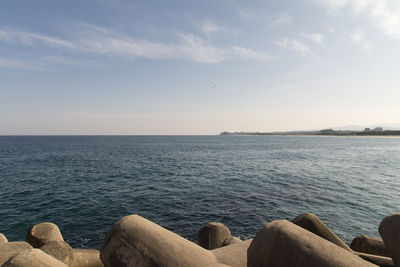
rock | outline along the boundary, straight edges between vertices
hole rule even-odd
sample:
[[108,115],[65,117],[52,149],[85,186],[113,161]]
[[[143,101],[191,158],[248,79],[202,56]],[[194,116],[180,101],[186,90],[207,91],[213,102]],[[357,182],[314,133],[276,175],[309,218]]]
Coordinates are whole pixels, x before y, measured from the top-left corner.
[[207,267],[230,267],[232,266],[220,263],[214,263],[206,266]]
[[130,267],[137,266],[145,267],[147,266],[180,267],[184,267],[188,266],[195,267],[203,267],[217,262],[215,257],[212,252],[201,247],[160,226],[137,215],[131,215],[123,218],[115,224],[106,236],[103,242],[100,254],[101,259],[105,267],[118,266]]
[[70,263],[70,267],[103,267],[103,264],[100,259],[100,252],[99,250],[85,249],[73,249],[73,259],[71,265]]
[[212,250],[213,253],[219,263],[225,264],[234,267],[247,267],[247,251],[252,241],[252,239],[248,240],[239,242],[241,243],[231,244],[231,245]]
[[24,252],[21,253],[9,259],[2,267],[57,267],[69,267],[66,265],[49,255],[39,249],[32,249],[32,250]]
[[400,267],[400,213],[396,213],[385,218],[381,222],[378,230],[383,240],[385,245],[391,256],[396,267]]
[[231,235],[230,231],[226,226],[221,223],[215,222],[209,222],[199,230],[198,235],[198,239],[197,243],[202,247],[210,250],[218,248],[223,246],[224,242],[228,240],[226,239],[231,239]]
[[309,213],[305,213],[298,216],[294,219],[292,220],[292,224],[293,223],[329,241],[335,244],[340,247],[349,251],[352,251],[335,233],[318,218],[315,214]]
[[381,267],[394,267],[394,265],[392,260],[390,257],[386,257],[375,255],[363,253],[353,252],[357,255],[363,259],[377,265]]
[[9,241],[8,240],[4,234],[0,233],[0,243],[4,243]]
[[72,262],[73,252],[72,247],[67,243],[63,241],[52,241],[43,245],[40,249],[41,250],[46,253],[55,258],[61,262],[67,265],[68,265]]
[[346,250],[286,220],[278,220],[265,225],[258,233],[252,242],[247,252],[248,267],[262,267],[266,266],[281,267],[285,267],[289,266],[294,267],[346,267],[350,266],[355,267],[360,267],[377,266],[366,261]]
[[12,257],[22,252],[32,250],[32,246],[26,242],[7,242],[5,243],[0,243],[0,266],[7,261]]
[[350,248],[355,251],[370,254],[377,255],[386,257],[390,257],[390,254],[381,238],[364,235],[363,235],[355,237],[351,243]]
[[39,248],[45,244],[46,243],[52,241],[64,241],[64,240],[59,229],[57,225],[47,222],[43,222],[45,223],[36,224],[27,232],[25,240],[29,243],[35,248]]

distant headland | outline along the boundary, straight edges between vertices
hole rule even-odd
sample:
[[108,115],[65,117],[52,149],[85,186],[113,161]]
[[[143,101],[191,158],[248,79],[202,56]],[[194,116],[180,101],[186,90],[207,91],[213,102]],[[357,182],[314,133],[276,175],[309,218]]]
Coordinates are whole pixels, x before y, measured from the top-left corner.
[[225,131],[220,133],[220,135],[257,135],[255,136],[264,135],[307,135],[330,136],[400,136],[400,130],[384,130],[383,127],[377,127],[373,128],[366,128],[362,131],[346,130],[342,130],[326,129],[310,131],[297,131],[275,132],[229,132]]

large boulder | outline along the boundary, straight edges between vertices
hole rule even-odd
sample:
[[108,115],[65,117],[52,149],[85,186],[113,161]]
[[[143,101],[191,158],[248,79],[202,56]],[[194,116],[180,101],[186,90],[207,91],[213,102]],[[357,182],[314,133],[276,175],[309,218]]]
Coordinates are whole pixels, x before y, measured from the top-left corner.
[[219,263],[225,264],[234,267],[247,267],[247,251],[252,241],[252,239],[244,241],[227,246],[212,250],[213,253]]
[[358,236],[352,240],[350,247],[353,251],[364,253],[382,256],[386,257],[390,257],[390,254],[381,238],[364,235],[360,235],[362,236]]
[[395,266],[400,267],[400,213],[396,213],[385,218],[381,222],[378,230],[394,262]]
[[185,267],[189,266],[196,267],[202,267],[218,262],[211,251],[207,250],[156,224],[137,215],[131,215],[125,217],[118,221],[108,233],[105,238],[102,245],[100,256],[105,267],[118,266],[131,267],[135,266],[146,267],[160,266],[167,267]]
[[73,259],[71,265],[70,263],[70,267],[102,267],[104,266],[100,259],[100,252],[99,250],[85,249],[73,249]]
[[39,248],[48,242],[55,241],[64,241],[64,240],[59,229],[57,225],[48,222],[44,222],[44,223],[37,224],[30,228],[26,235],[25,241],[26,241],[31,244],[34,248]]
[[2,267],[57,267],[69,267],[51,256],[45,253],[39,249],[32,249],[32,250],[24,252],[21,253],[9,259]]
[[348,245],[341,240],[335,233],[318,218],[315,214],[309,213],[305,213],[298,216],[292,220],[292,224],[293,223],[329,241],[346,250],[351,251],[352,251],[348,246]]
[[230,231],[226,226],[221,223],[215,222],[209,222],[199,230],[198,234],[197,243],[202,247],[209,250],[215,249],[223,246],[224,245],[230,244],[232,239]]
[[7,242],[5,243],[0,243],[0,266],[10,259],[12,257],[16,255],[25,251],[29,251],[32,250],[32,246],[26,242]]
[[0,243],[4,243],[9,241],[8,240],[4,234],[0,233]]
[[258,233],[252,242],[247,253],[248,267],[264,267],[268,266],[279,267],[301,267],[305,266],[310,267],[359,267],[378,266],[364,260],[350,252],[288,221],[284,220],[278,220],[265,225]]
[[52,241],[43,245],[40,249],[41,250],[46,253],[55,258],[61,262],[67,265],[68,265],[72,262],[73,254],[73,250],[71,246],[67,243],[63,241]]

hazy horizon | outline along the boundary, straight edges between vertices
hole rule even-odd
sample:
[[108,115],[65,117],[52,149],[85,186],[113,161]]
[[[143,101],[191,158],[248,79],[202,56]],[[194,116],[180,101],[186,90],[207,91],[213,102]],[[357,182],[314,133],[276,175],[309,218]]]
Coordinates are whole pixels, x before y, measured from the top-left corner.
[[345,125],[399,125],[400,109],[399,71],[400,43],[400,2],[392,0],[338,0],[264,1],[214,0],[206,3],[195,1],[135,1],[121,0],[57,1],[45,0],[38,2],[18,0],[0,2],[0,135],[213,135],[225,131],[269,132],[324,129]]

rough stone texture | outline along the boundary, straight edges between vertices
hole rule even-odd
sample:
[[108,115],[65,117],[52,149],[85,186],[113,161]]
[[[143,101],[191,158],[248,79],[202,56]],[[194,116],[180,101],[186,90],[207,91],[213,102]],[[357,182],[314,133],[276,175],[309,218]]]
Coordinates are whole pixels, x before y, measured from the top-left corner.
[[355,267],[359,267],[378,266],[364,260],[350,252],[300,227],[286,220],[278,220],[265,225],[256,236],[252,242],[247,252],[248,260],[248,267],[285,267],[289,266],[294,267],[346,267],[350,266]]
[[71,265],[70,263],[70,267],[102,267],[104,266],[100,259],[100,251],[98,250],[84,249],[73,249],[73,259]]
[[46,253],[55,258],[61,262],[67,265],[68,265],[72,262],[73,252],[72,247],[67,243],[63,241],[51,241],[40,247],[40,251],[41,250]]
[[8,242],[8,240],[4,234],[0,233],[0,243],[4,243]]
[[395,266],[400,267],[400,213],[396,213],[385,218],[381,222],[378,230],[394,262]]
[[230,267],[232,266],[220,263],[214,263],[206,266],[207,267]]
[[335,233],[318,218],[315,214],[310,213],[306,213],[298,216],[294,219],[291,222],[309,231],[335,244],[340,247],[349,251],[352,251]]
[[1,266],[12,257],[22,252],[32,250],[32,246],[26,242],[7,242],[5,243],[0,243],[0,266]]
[[390,257],[390,254],[385,245],[382,239],[378,237],[374,237],[365,235],[360,235],[362,236],[356,236],[351,243],[350,248],[355,251],[370,254],[377,255],[386,257]]
[[222,223],[214,222],[209,222],[199,230],[198,235],[198,239],[197,243],[202,247],[210,250],[218,248],[223,246],[224,242],[231,238],[231,234],[229,229],[224,225]]
[[45,244],[45,243],[53,241],[64,241],[64,240],[59,229],[57,225],[47,222],[43,222],[45,223],[36,224],[27,232],[25,240],[29,243],[35,248],[39,248]]
[[249,247],[252,241],[252,239],[248,240],[239,242],[241,243],[231,244],[231,245],[212,250],[212,251],[216,258],[219,263],[225,264],[234,267],[247,267],[247,250]]
[[394,267],[394,265],[392,260],[390,257],[386,257],[375,255],[363,253],[353,252],[357,255],[363,259],[377,265],[381,267]]
[[108,233],[105,238],[102,245],[100,256],[104,266],[109,267],[121,266],[128,267],[162,266],[165,267],[203,267],[217,262],[214,254],[210,251],[203,248],[156,224],[137,215],[131,215],[125,217],[118,221]]
[[2,267],[57,267],[69,267],[51,256],[45,253],[39,249],[32,249],[32,250],[24,252],[21,253],[9,259]]

